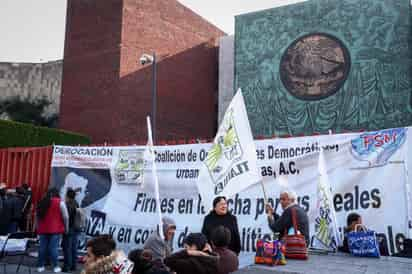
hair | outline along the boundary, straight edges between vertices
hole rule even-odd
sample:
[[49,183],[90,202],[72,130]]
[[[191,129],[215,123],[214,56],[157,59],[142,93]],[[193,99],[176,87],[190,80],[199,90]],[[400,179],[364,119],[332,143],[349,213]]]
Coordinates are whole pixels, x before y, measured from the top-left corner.
[[296,201],[297,199],[297,195],[295,191],[290,189],[288,189],[281,191],[280,195],[281,194],[287,194],[288,198],[291,200]]
[[229,229],[221,225],[215,229],[213,230],[211,235],[211,239],[210,239],[214,246],[219,247],[227,247],[229,244],[231,240],[231,233]]
[[134,263],[132,274],[137,274],[144,273],[151,268],[152,264],[151,265],[152,257],[152,253],[150,250],[146,249],[136,249],[131,251],[128,255],[128,259]]
[[213,208],[215,208],[218,203],[223,200],[227,201],[225,200],[227,200],[225,196],[218,196],[214,198],[213,203]]
[[76,193],[72,188],[68,188],[66,193],[66,197],[72,200],[74,200],[76,195]]
[[357,213],[350,213],[347,217],[347,226],[349,227],[352,223],[357,221],[361,216]]
[[50,188],[47,192],[45,196],[40,200],[38,205],[37,208],[37,216],[39,219],[43,219],[45,216],[49,208],[51,203],[51,199],[55,197],[60,197],[59,192],[56,188]]
[[106,234],[101,235],[97,236],[96,237],[88,241],[86,245],[86,248],[91,248],[93,254],[97,257],[108,256],[114,251],[116,247],[116,243],[115,242],[110,235]]
[[183,242],[183,243],[188,245],[190,246],[195,245],[198,251],[199,250],[203,250],[207,243],[207,238],[201,233],[191,233],[187,236],[186,236]]
[[17,187],[16,188],[16,193],[19,194],[25,194],[25,189],[21,186]]

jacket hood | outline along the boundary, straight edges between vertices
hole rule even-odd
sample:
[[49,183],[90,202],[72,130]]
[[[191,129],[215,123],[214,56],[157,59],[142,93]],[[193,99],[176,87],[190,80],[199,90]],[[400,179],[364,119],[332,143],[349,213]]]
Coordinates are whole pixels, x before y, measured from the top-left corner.
[[176,223],[175,222],[172,218],[168,217],[162,217],[163,230],[165,234],[167,230],[167,229],[171,227],[176,227]]

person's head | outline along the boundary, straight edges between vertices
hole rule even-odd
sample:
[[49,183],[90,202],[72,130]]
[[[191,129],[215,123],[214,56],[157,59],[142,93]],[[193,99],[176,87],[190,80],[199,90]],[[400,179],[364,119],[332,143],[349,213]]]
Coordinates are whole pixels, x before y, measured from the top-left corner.
[[60,195],[58,190],[56,189],[58,188],[53,188],[55,187],[51,188],[50,188],[47,193],[47,196],[50,198],[60,198]]
[[137,274],[144,273],[151,268],[152,264],[151,262],[152,260],[152,251],[147,249],[141,250],[143,249],[136,249],[131,251],[128,255],[128,259],[134,263],[132,274]]
[[174,221],[174,220],[169,217],[163,216],[165,217],[162,217],[163,230],[164,236],[166,241],[169,241],[173,239],[176,229],[176,225]]
[[39,201],[37,211],[37,217],[38,215],[39,219],[43,219],[45,216],[50,206],[52,197],[53,198],[59,198],[60,196],[58,190],[55,188],[50,188],[42,199]]
[[356,225],[361,225],[362,223],[362,219],[360,215],[356,213],[350,213],[347,217],[347,228],[349,231],[353,231],[354,230]]
[[223,215],[227,214],[228,209],[227,208],[227,204],[226,197],[222,196],[217,196],[219,197],[214,198],[213,203],[213,209],[217,215]]
[[229,229],[221,225],[222,226],[219,226],[213,230],[211,235],[211,239],[210,239],[214,247],[227,247],[229,244],[231,240],[231,233]]
[[16,188],[16,193],[20,195],[24,195],[25,193],[25,189],[21,186],[17,187]]
[[101,235],[94,238],[88,241],[86,245],[87,251],[85,258],[85,265],[87,266],[99,259],[108,256],[115,250],[116,246],[116,244],[110,235],[104,234],[106,235]]
[[72,188],[68,188],[66,194],[66,200],[71,200],[71,201],[75,200],[76,194],[76,193]]
[[282,207],[283,210],[292,204],[296,203],[297,195],[293,190],[285,190],[280,193],[280,203]]
[[5,183],[1,182],[0,183],[0,196],[4,197],[6,194],[7,187]]
[[23,189],[27,191],[31,188],[30,187],[28,183],[23,183],[22,186]]
[[205,247],[207,243],[207,240],[205,236],[201,233],[190,233],[190,234],[186,236],[183,242],[185,250],[197,250],[202,251]]

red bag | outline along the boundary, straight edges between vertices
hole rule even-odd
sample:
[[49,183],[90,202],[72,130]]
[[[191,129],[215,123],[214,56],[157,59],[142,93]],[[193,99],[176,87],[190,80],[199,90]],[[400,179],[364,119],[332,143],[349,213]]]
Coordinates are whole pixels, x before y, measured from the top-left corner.
[[292,207],[292,219],[294,230],[294,235],[287,235],[287,231],[283,239],[285,246],[285,257],[289,259],[297,259],[304,260],[308,259],[308,252],[304,235],[300,234],[297,234],[298,229],[298,225],[296,217],[296,209]]

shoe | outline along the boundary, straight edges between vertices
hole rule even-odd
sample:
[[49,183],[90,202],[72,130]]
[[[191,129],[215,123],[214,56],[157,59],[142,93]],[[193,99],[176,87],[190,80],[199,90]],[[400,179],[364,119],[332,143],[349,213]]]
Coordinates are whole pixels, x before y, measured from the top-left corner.
[[71,272],[69,268],[64,266],[62,269],[62,272],[67,272],[65,273]]
[[38,271],[40,273],[45,271],[45,267],[38,267],[37,269],[37,273]]
[[54,273],[59,273],[63,270],[58,266],[56,267],[54,267],[53,270]]

